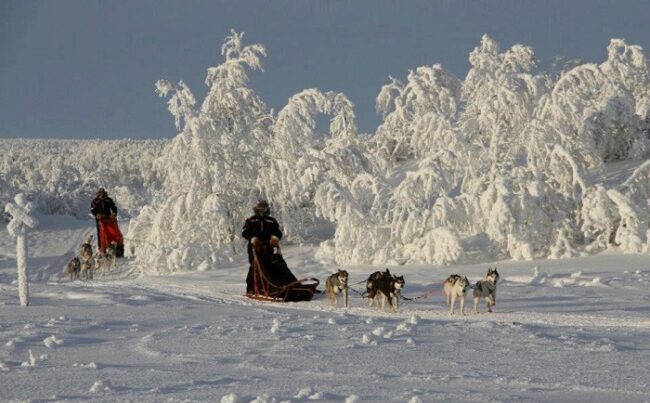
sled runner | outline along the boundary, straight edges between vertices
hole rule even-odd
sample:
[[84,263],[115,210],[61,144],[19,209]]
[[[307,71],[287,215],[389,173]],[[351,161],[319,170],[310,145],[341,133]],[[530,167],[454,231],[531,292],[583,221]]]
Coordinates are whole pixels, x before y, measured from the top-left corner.
[[253,262],[253,293],[245,294],[248,298],[266,301],[277,302],[289,302],[310,301],[313,297],[315,293],[320,292],[316,289],[319,284],[319,280],[315,278],[306,278],[298,280],[289,269],[281,254],[274,254],[266,264],[271,267],[264,267],[257,255],[253,250],[254,257]]
[[99,248],[102,253],[106,253],[106,250],[112,241],[117,244],[116,255],[118,257],[123,257],[124,253],[124,246],[123,237],[120,231],[116,220],[109,218],[103,218],[98,220],[99,232]]

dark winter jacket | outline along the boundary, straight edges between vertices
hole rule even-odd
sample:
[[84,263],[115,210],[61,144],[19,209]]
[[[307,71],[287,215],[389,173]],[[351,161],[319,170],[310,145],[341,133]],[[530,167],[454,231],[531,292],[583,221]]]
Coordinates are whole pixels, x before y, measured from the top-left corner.
[[[262,267],[273,268],[273,263],[274,251],[269,242],[273,235],[279,239],[283,236],[279,224],[276,219],[270,216],[259,216],[255,215],[246,219],[241,236],[249,241],[247,247],[249,262],[251,263],[246,280],[247,286],[247,293],[252,293],[254,289],[254,273],[253,266],[254,256],[253,247],[250,241],[256,236],[263,244],[256,248],[256,255]],[[277,272],[274,278],[276,281],[284,279]],[[285,284],[280,282],[277,284]]]
[[91,211],[94,217],[98,215],[96,214],[101,214],[102,216],[107,217],[111,216],[111,214],[117,214],[117,209],[115,204],[113,200],[109,197],[105,197],[104,199],[96,198],[91,202]]
[[249,241],[254,237],[259,238],[261,242],[266,242],[270,241],[271,237],[274,236],[281,240],[282,234],[279,224],[276,219],[270,216],[264,216],[262,217],[255,215],[246,219],[243,229],[242,236]]

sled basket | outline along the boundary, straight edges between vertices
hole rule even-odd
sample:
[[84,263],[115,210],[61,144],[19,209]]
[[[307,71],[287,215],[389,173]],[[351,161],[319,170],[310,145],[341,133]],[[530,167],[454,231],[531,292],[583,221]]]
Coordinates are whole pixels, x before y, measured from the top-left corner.
[[116,220],[109,218],[103,218],[98,221],[99,237],[99,249],[102,253],[106,253],[106,250],[112,241],[117,244],[117,250],[116,257],[123,257],[124,253],[124,244],[123,237]]
[[[284,285],[277,284],[265,271],[255,253],[254,252],[253,269],[253,293],[245,294],[249,298],[263,301],[276,302],[290,302],[309,301],[313,298],[314,294],[320,292],[316,289],[319,284],[319,280],[315,278],[306,278],[292,281]],[[276,258],[286,265],[280,255],[274,255]]]

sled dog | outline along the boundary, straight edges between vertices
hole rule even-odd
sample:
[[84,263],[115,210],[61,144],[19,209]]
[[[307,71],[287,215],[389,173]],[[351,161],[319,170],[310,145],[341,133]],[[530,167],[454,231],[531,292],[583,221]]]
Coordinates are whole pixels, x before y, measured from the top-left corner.
[[382,299],[381,304],[382,311],[384,311],[386,301],[388,301],[393,312],[396,313],[398,307],[401,289],[403,289],[405,282],[403,276],[392,276],[387,268],[384,272],[377,271],[369,276],[366,282],[367,295],[369,306],[373,306],[376,298],[380,295]]
[[87,259],[89,260],[84,260],[81,264],[81,278],[87,280],[92,280],[93,278],[94,259]]
[[94,263],[94,270],[104,276],[107,264],[107,260],[106,255],[101,253],[98,249],[93,257]]
[[69,275],[71,281],[78,279],[81,266],[81,263],[78,257],[74,256],[71,260],[67,265],[64,271],[64,274]]
[[449,310],[449,315],[453,315],[455,302],[457,298],[460,298],[460,314],[465,315],[464,307],[466,291],[469,287],[469,282],[466,276],[461,276],[457,274],[452,274],[443,282],[443,288],[447,299],[447,303]]
[[374,298],[369,297],[371,293],[376,295],[376,290],[374,284],[381,279],[385,277],[392,277],[390,273],[388,268],[383,272],[379,271],[373,272],[368,278],[366,282],[366,290],[365,297],[368,298],[368,302],[369,306],[373,306],[374,302]]
[[107,268],[111,268],[115,266],[117,253],[117,243],[114,241],[109,244],[106,250]]
[[349,294],[348,285],[348,272],[345,270],[338,270],[337,273],[332,274],[327,278],[325,286],[326,288],[326,293],[328,297],[330,304],[334,305],[338,305],[338,300],[339,294],[343,293],[344,299],[344,303],[345,307],[348,307],[348,298]]
[[93,238],[93,235],[89,235],[86,240],[85,243],[82,244],[80,248],[79,256],[81,259],[81,261],[88,261],[92,258],[93,254],[91,243]]
[[94,263],[94,270],[103,275],[116,264],[117,247],[117,243],[113,241],[106,249],[106,253],[102,253],[98,249],[93,257]]
[[494,269],[488,268],[487,274],[483,280],[479,280],[475,285],[473,293],[474,309],[474,313],[478,315],[478,306],[481,298],[486,298],[487,312],[492,312],[492,308],[496,303],[496,294],[497,282],[499,279],[499,275],[496,266]]

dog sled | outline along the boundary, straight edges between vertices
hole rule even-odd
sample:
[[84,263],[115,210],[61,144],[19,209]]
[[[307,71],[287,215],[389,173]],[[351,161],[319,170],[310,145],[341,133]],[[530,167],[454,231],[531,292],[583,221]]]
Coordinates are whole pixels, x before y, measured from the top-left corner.
[[117,246],[116,251],[116,257],[124,257],[124,244],[123,237],[119,228],[116,220],[112,218],[103,218],[98,220],[99,248],[102,253],[106,253],[106,250],[112,242],[115,242]]
[[306,278],[298,280],[290,270],[280,253],[274,254],[262,264],[254,250],[253,252],[253,292],[245,294],[248,298],[265,301],[276,302],[292,302],[309,301],[313,298],[314,294],[321,292],[316,288],[319,284],[319,280],[315,278]]

